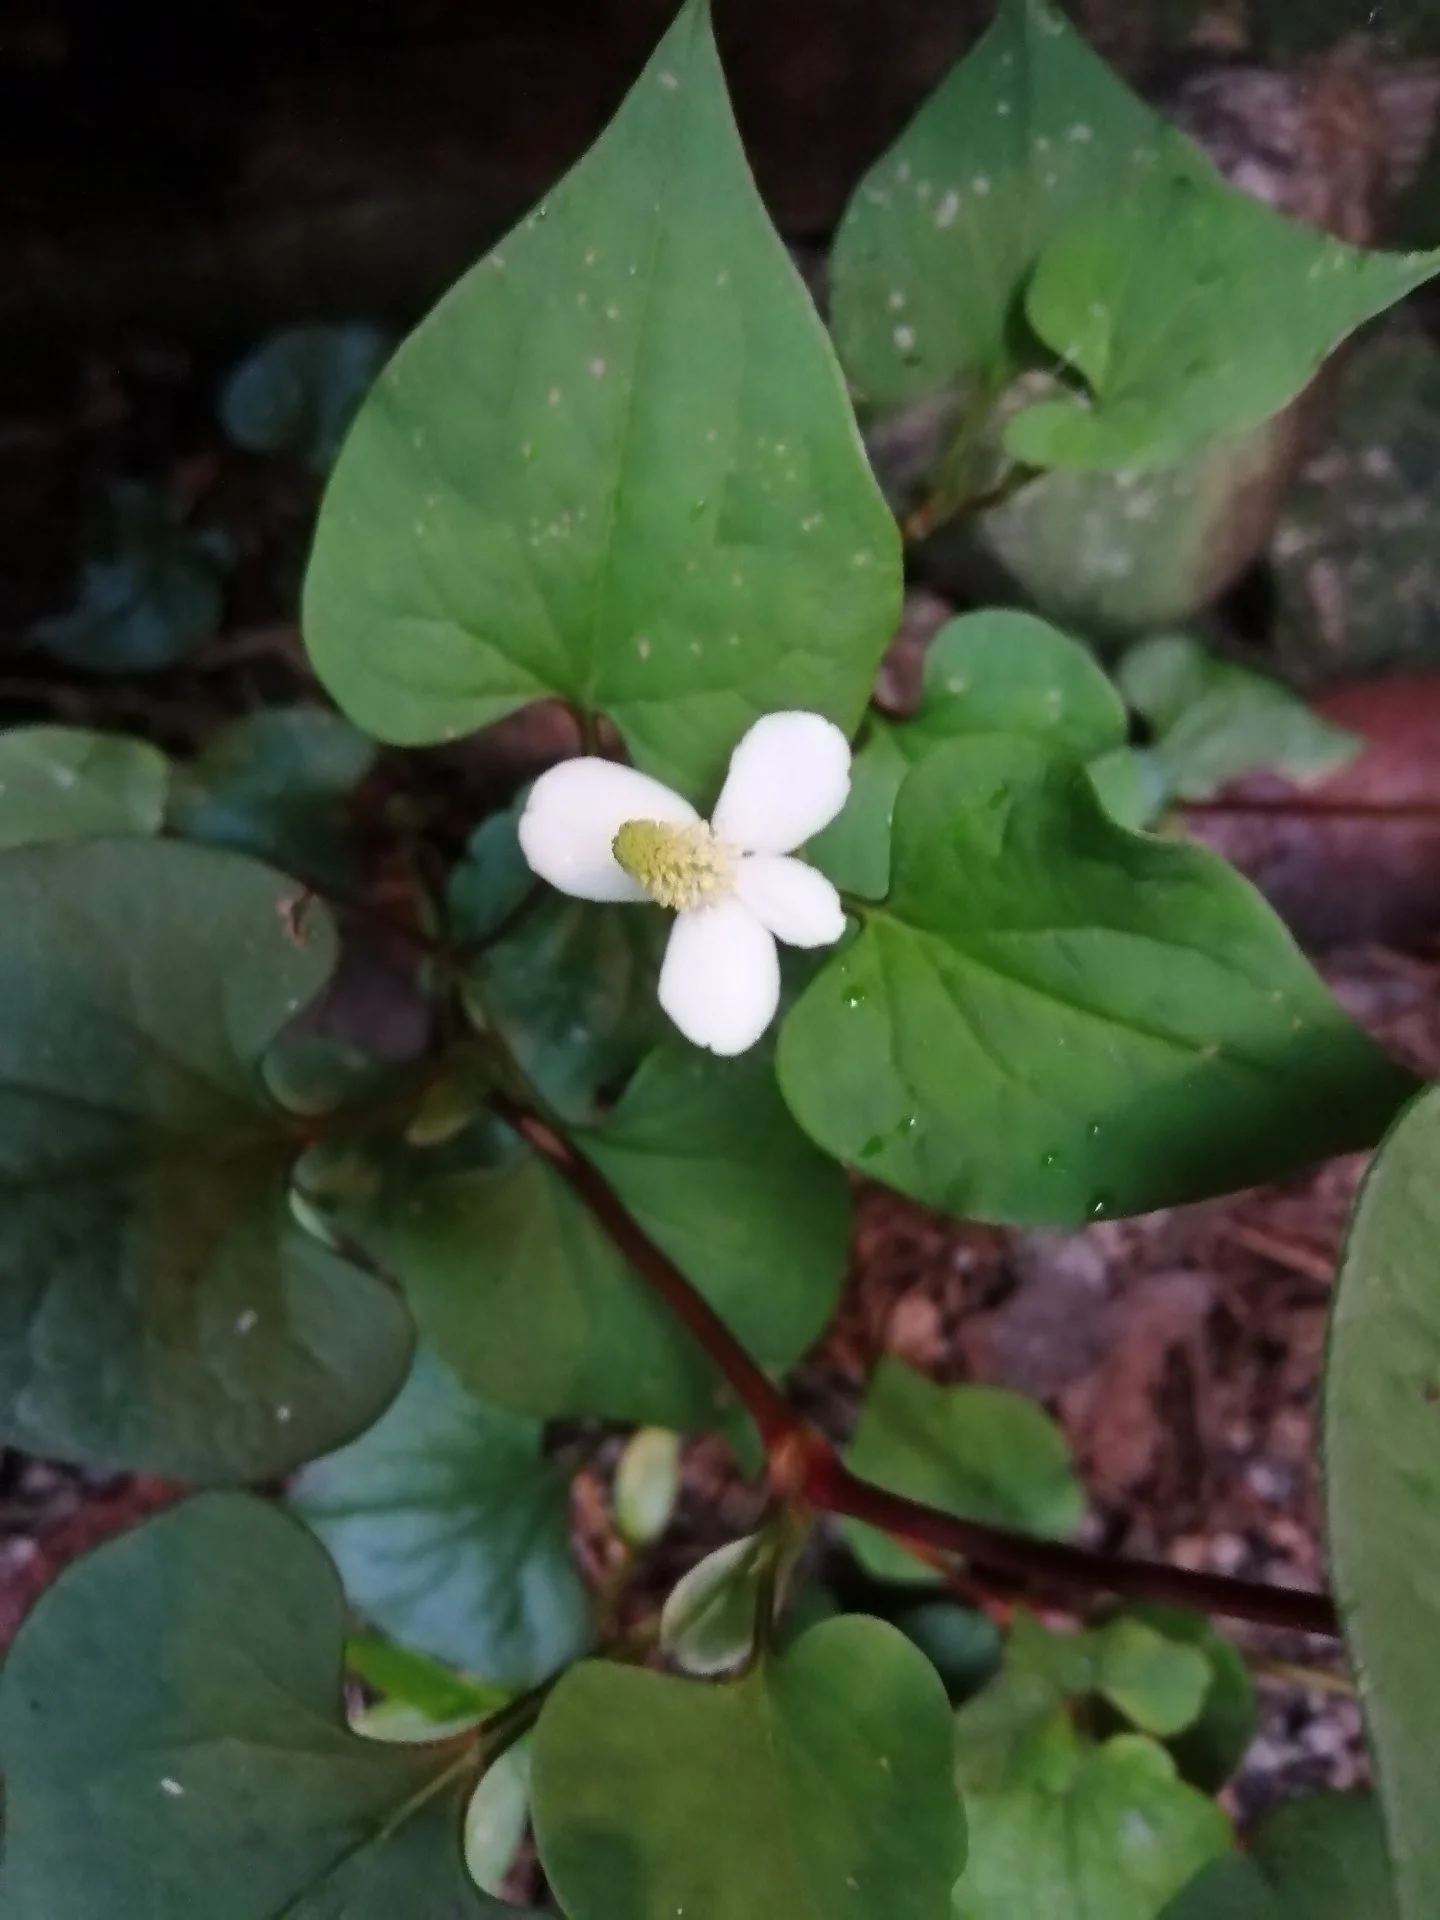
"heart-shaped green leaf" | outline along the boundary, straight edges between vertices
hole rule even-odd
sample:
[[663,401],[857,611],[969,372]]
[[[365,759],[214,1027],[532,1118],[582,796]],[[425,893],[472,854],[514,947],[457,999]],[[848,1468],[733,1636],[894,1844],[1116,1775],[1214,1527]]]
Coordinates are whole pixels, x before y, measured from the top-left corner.
[[1440,1707],[1440,1674],[1434,1656],[1440,1624],[1440,1309],[1435,1262],[1440,1215],[1440,1088],[1432,1088],[1414,1103],[1382,1146],[1362,1190],[1344,1253],[1332,1317],[1324,1391],[1326,1498],[1332,1575],[1376,1753],[1379,1789],[1393,1852],[1399,1911],[1405,1920],[1423,1920],[1433,1911],[1440,1882],[1440,1797],[1433,1760],[1433,1730]]
[[1266,1819],[1253,1836],[1248,1856],[1211,1862],[1164,1910],[1163,1920],[1362,1920],[1399,1920],[1379,1807],[1369,1796],[1324,1793],[1283,1806]]
[[300,1130],[265,1099],[257,1067],[278,1029],[318,991],[330,972],[335,946],[328,917],[292,883],[241,856],[164,840],[120,838],[9,851],[0,860],[0,1417],[6,1440],[38,1452],[209,1481],[276,1475],[345,1441],[377,1415],[403,1379],[412,1341],[405,1308],[385,1283],[339,1259],[294,1223],[287,1190]]
[[738,1683],[712,1685],[588,1662],[568,1673],[548,1702],[534,1736],[533,1805],[541,1861],[570,1920],[672,1920],[676,1912],[716,1920],[944,1920],[948,1891],[963,1860],[963,1821],[953,1782],[949,1710],[942,1686],[928,1662],[894,1628],[852,1615],[814,1627],[777,1661],[765,1661]]
[[1028,349],[1015,321],[1025,285],[1045,246],[1089,209],[1118,199],[1158,164],[1160,152],[1191,152],[1184,142],[1126,89],[1045,0],[1004,0],[994,24],[951,73],[862,182],[839,227],[832,265],[834,329],[842,360],[867,402],[900,405],[955,382],[1001,387],[1021,364]]
[[533,1685],[581,1654],[591,1640],[587,1591],[571,1558],[568,1484],[565,1475],[541,1456],[539,1424],[486,1405],[460,1388],[438,1361],[422,1351],[401,1394],[373,1428],[344,1450],[307,1468],[292,1491],[291,1500],[333,1554],[352,1603],[393,1637],[496,1683],[517,1688]]
[[784,1022],[779,1047],[780,1083],[793,1112],[818,1144],[922,1201],[968,1217],[1063,1224],[1149,1209],[1257,1182],[1376,1138],[1414,1083],[1336,1007],[1273,914],[1234,871],[1200,848],[1127,833],[1104,815],[1082,767],[1029,740],[993,734],[937,748],[907,777],[896,806],[892,886],[885,906],[867,910],[861,935],[829,962]]
[[840,374],[810,297],[762,209],[733,124],[704,0],[689,0],[608,131],[544,203],[459,284],[401,348],[361,412],[333,473],[305,589],[305,631],[318,671],[349,715],[384,739],[414,743],[455,737],[548,694],[612,714],[639,765],[708,803],[736,740],[759,713],[796,706],[854,727],[899,613],[899,538],[859,446]]
[[1005,429],[1006,446],[1020,460],[1043,467],[1120,469],[1178,463],[1216,437],[1256,426],[1296,397],[1339,343],[1368,319],[1393,305],[1440,270],[1440,254],[1387,254],[1364,251],[1280,216],[1263,202],[1168,156],[1136,190],[1097,210],[1057,236],[1042,256],[1026,293],[1025,312],[1038,335],[1089,382],[1089,395],[1046,400],[1017,414]]
[[159,750],[141,740],[60,726],[19,727],[0,733],[0,849],[106,834],[154,834],[160,830],[170,777],[169,763]]
[[1065,634],[1030,615],[1008,610],[988,610],[958,617],[940,628],[926,654],[921,705],[915,719],[901,724],[871,717],[864,746],[855,759],[850,797],[839,819],[812,842],[809,855],[839,886],[871,899],[884,898],[888,885],[891,831],[895,800],[906,772],[937,746],[957,738],[995,731],[1029,736],[1088,759],[1113,754],[1126,740],[1125,706],[1089,651]]
[[[1140,1735],[1124,1735],[1097,1746],[1055,1742],[1031,1769],[987,1788],[977,1783],[966,1794],[971,1860],[954,1890],[953,1920],[1010,1920],[1021,1911],[1059,1920],[1150,1920],[1207,1861],[1224,1853],[1231,1845],[1230,1825],[1218,1806],[1178,1779],[1166,1750]],[[958,1717],[958,1736],[963,1753],[968,1706]]]
[[479,1920],[509,1912],[467,1882],[458,1840],[462,1799],[476,1766],[465,1744],[403,1745],[361,1740],[346,1727],[341,1683],[344,1607],[339,1583],[323,1552],[295,1521],[247,1495],[204,1495],[132,1532],[69,1569],[22,1629],[6,1664],[0,1699],[0,1746],[5,1761],[7,1845],[0,1894],[12,1920],[274,1920],[283,1913],[299,1920]]
[[[884,1487],[970,1519],[1061,1537],[1074,1533],[1084,1516],[1085,1502],[1063,1433],[1035,1401],[1006,1389],[979,1385],[940,1386],[895,1360],[882,1360],[870,1384],[847,1461],[854,1471]],[[901,1546],[866,1526],[847,1522],[847,1532],[861,1561],[880,1577],[908,1580],[936,1578]]]

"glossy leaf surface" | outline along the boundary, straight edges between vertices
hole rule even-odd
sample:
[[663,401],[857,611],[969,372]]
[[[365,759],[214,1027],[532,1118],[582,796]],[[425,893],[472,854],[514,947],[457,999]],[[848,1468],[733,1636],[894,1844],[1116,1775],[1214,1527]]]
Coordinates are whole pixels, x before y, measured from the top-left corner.
[[507,1912],[467,1882],[459,1845],[460,1800],[468,1763],[462,1748],[367,1742],[346,1728],[341,1687],[344,1610],[340,1586],[324,1553],[294,1520],[245,1495],[199,1497],[73,1565],[26,1624],[7,1663],[0,1698],[0,1738],[7,1774],[7,1849],[0,1889],[13,1920],[191,1920],[272,1920],[281,1912],[301,1920],[483,1920]]
[[898,611],[898,536],[865,461],[837,366],[810,298],[761,208],[731,116],[704,0],[689,0],[604,136],[550,196],[443,300],[398,352],[363,409],[331,479],[306,588],[305,633],[319,672],[350,716],[380,737],[409,744],[456,737],[548,694],[612,714],[637,763],[708,806],[736,741],[758,713],[793,707],[821,710],[849,729],[859,717]]

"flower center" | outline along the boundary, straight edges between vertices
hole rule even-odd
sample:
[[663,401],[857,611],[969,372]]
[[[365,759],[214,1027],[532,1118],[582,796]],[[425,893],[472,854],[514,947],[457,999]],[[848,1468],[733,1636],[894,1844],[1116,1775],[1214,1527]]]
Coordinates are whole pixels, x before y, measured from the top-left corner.
[[704,821],[682,826],[635,819],[620,826],[612,846],[617,863],[661,906],[685,912],[722,898],[733,889],[735,857]]

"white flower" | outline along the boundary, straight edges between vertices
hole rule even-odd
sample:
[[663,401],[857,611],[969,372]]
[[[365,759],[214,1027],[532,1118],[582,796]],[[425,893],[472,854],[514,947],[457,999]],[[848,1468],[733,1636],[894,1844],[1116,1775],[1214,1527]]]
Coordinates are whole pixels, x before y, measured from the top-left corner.
[[654,901],[679,911],[659,976],[659,1003],[690,1041],[723,1056],[742,1053],[760,1038],[776,1012],[781,987],[776,939],[804,948],[832,944],[844,933],[845,915],[834,885],[792,852],[831,821],[844,805],[850,785],[850,749],[841,729],[817,714],[782,711],[757,720],[739,742],[710,823],[684,798],[642,772],[590,756],[561,763],[536,781],[519,822],[519,841],[531,869],[557,888],[582,899],[612,902]]

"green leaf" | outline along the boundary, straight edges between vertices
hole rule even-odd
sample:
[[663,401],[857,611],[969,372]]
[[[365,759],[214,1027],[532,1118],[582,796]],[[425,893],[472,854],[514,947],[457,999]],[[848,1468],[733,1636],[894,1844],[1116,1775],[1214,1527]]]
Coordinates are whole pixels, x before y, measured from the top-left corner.
[[1172,1737],[1195,1725],[1212,1684],[1211,1664],[1199,1648],[1173,1641],[1138,1619],[1122,1616],[1093,1633],[1094,1688],[1137,1728],[1149,1734]]
[[758,1536],[750,1535],[713,1550],[685,1574],[668,1595],[661,1616],[660,1647],[668,1659],[687,1673],[708,1677],[731,1670],[750,1658],[755,1648],[766,1547]]
[[919,1648],[936,1668],[952,1697],[969,1697],[992,1679],[1000,1667],[1001,1645],[999,1630],[987,1613],[939,1600],[923,1602],[896,1617],[895,1625]]
[[323,708],[299,706],[262,711],[232,723],[212,736],[196,760],[177,769],[170,808],[170,828],[184,837],[246,852],[307,878],[343,885],[354,878],[357,864],[349,822],[351,796],[376,762],[376,745],[341,717]]
[[669,923],[654,907],[600,905],[548,891],[511,931],[471,959],[461,987],[475,1027],[498,1032],[523,1072],[562,1117],[579,1122],[596,1117],[603,1094],[620,1086],[646,1052],[671,1029],[658,1008],[657,980]]
[[1133,1616],[1177,1643],[1197,1648],[1203,1654],[1210,1672],[1210,1683],[1197,1719],[1167,1743],[1183,1778],[1204,1791],[1216,1794],[1239,1767],[1259,1727],[1259,1705],[1249,1668],[1241,1652],[1204,1616],[1156,1605],[1136,1608]]
[[529,1813],[530,1752],[528,1738],[509,1747],[488,1766],[465,1809],[464,1846],[466,1865],[472,1879],[486,1893],[498,1895],[515,1862],[524,1839]]
[[1433,1762],[1433,1732],[1440,1709],[1440,1671],[1433,1657],[1440,1626],[1440,1306],[1435,1284],[1435,1252],[1440,1226],[1440,1088],[1431,1087],[1411,1106],[1380,1149],[1362,1188],[1341,1264],[1331,1323],[1324,1391],[1324,1455],[1331,1570],[1353,1665],[1359,1679],[1395,1867],[1398,1908],[1405,1920],[1422,1920],[1433,1911],[1440,1880],[1440,1791]]
[[1323,720],[1284,685],[1213,656],[1201,643],[1182,635],[1162,635],[1134,647],[1118,666],[1117,682],[1128,703],[1148,721],[1153,735],[1147,756],[1171,797],[1192,801],[1209,800],[1234,778],[1256,771],[1275,771],[1303,784],[1337,770],[1353,759],[1363,743],[1358,737]]
[[1155,167],[1161,152],[1189,152],[1184,142],[1136,99],[1044,0],[1004,0],[993,26],[961,61],[862,182],[837,232],[832,268],[834,332],[843,363],[866,400],[881,405],[905,404],[952,383],[1002,387],[1031,351],[1015,323],[1024,288],[1045,247],[1089,210],[1121,198]]
[[1126,718],[1123,703],[1088,649],[1068,635],[1024,612],[996,609],[954,618],[939,629],[926,655],[923,705],[913,725],[902,730],[903,740],[918,739],[924,747],[986,731],[1024,735],[1087,758],[1110,751],[1126,741]]
[[299,1920],[461,1920],[505,1913],[467,1882],[459,1846],[460,1798],[472,1763],[457,1744],[420,1747],[364,1741],[346,1729],[340,1683],[344,1614],[341,1589],[321,1549],[288,1517],[245,1495],[202,1496],[112,1542],[68,1569],[23,1627],[4,1669],[0,1729],[7,1784],[7,1847],[0,1892],[12,1920],[272,1920],[282,1912]]
[[518,835],[519,804],[485,818],[470,836],[464,857],[451,870],[446,897],[454,933],[462,940],[478,942],[492,938],[538,885],[520,847]]
[[31,637],[48,653],[68,664],[96,672],[124,674],[157,670],[178,664],[214,636],[220,625],[222,599],[219,570],[226,553],[217,535],[187,529],[175,504],[144,484],[122,481],[107,494],[108,523],[103,557],[90,557],[83,562],[71,610],[36,624]]
[[399,351],[363,409],[336,467],[321,518],[305,594],[305,630],[317,669],[344,709],[365,728],[404,744],[454,738],[548,694],[612,715],[638,765],[709,805],[738,737],[759,713],[795,707],[821,711],[852,731],[899,616],[899,538],[861,450],[838,368],[810,297],[761,207],[734,126],[703,0],[689,1],[604,136],[539,208],[449,294]]
[[[536,1417],[592,1416],[688,1430],[716,1425],[732,1398],[702,1351],[637,1276],[554,1168],[510,1142],[491,1164],[452,1164],[421,1153],[397,1156],[376,1198],[345,1213],[345,1228],[400,1280],[425,1339],[470,1390],[496,1405]],[[843,1176],[806,1142],[782,1105],[763,1052],[724,1062],[675,1042],[662,1046],[641,1068],[605,1125],[576,1131],[574,1143],[610,1181],[626,1209],[680,1266],[762,1364],[781,1370],[793,1365],[823,1329],[844,1278],[850,1201]]]
[[716,1425],[730,1397],[701,1351],[642,1283],[556,1170],[528,1151],[508,1150],[496,1164],[451,1167],[421,1152],[400,1156],[376,1197],[341,1213],[345,1231],[399,1281],[424,1341],[468,1390],[495,1406],[538,1419],[585,1416],[690,1429]]
[[1089,394],[1046,400],[1015,415],[1005,431],[1006,446],[1017,459],[1041,467],[1119,469],[1177,463],[1218,436],[1257,426],[1297,396],[1344,337],[1440,271],[1440,255],[1368,253],[1278,214],[1259,200],[1197,170],[1192,157],[1167,154],[1141,185],[1060,232],[1040,260],[1026,292],[1025,313],[1040,338],[1089,383]]
[[913,721],[896,724],[874,716],[868,724],[866,741],[854,764],[851,794],[839,819],[810,844],[811,858],[841,887],[869,898],[884,898],[888,884],[891,830],[895,801],[906,773],[938,746],[955,739],[993,732],[1025,735],[1086,758],[1107,755],[1124,745],[1127,716],[1116,692],[1089,652],[1075,640],[1027,613],[993,609],[959,617],[941,626],[926,654],[921,705]]
[[763,1663],[736,1684],[709,1685],[588,1662],[567,1674],[545,1708],[534,1736],[533,1807],[541,1862],[570,1920],[671,1920],[677,1912],[720,1920],[937,1920],[963,1857],[963,1821],[952,1779],[949,1710],[935,1671],[903,1637],[878,1621],[852,1616],[815,1626],[777,1661]]
[[851,1193],[843,1172],[805,1139],[780,1097],[768,1048],[722,1060],[672,1037],[645,1060],[605,1125],[577,1133],[575,1143],[613,1188],[632,1217],[719,1310],[751,1352],[765,1364],[782,1369],[795,1363],[823,1331],[837,1303],[849,1257]]
[[1061,1703],[1097,1696],[1107,1701],[1140,1732],[1168,1736],[1179,1734],[1196,1723],[1211,1684],[1211,1663],[1199,1648],[1165,1636],[1139,1619],[1122,1614],[1094,1631],[1055,1633],[1027,1614],[1018,1614],[1006,1655],[1007,1673],[1034,1677],[1050,1685]]
[[362,324],[304,326],[277,332],[246,357],[228,377],[220,398],[220,417],[226,433],[237,446],[253,452],[291,454],[302,459],[315,473],[327,473],[359,407],[388,356],[391,344],[380,331]]
[[321,908],[298,915],[295,885],[242,857],[172,842],[123,838],[9,851],[0,860],[0,1400],[5,1440],[35,1452],[199,1480],[269,1478],[343,1442],[371,1421],[404,1379],[412,1338],[405,1310],[388,1285],[339,1259],[295,1225],[287,1190],[300,1130],[264,1099],[258,1062],[280,1027],[324,985],[334,958],[333,930]]
[[1067,1781],[1073,1771],[1078,1739],[1067,1711],[1068,1695],[1063,1676],[1017,1660],[1014,1635],[1005,1648],[1005,1663],[999,1674],[963,1705],[955,1717],[955,1761],[957,1782],[968,1803],[971,1794],[996,1794],[1036,1782]]
[[1032,1775],[995,1791],[972,1790],[965,1795],[970,1834],[970,1863],[954,1889],[953,1920],[1010,1920],[1020,1912],[1060,1920],[1152,1920],[1207,1861],[1226,1852],[1231,1844],[1230,1824],[1217,1806],[1176,1777],[1172,1761],[1161,1746],[1137,1735],[1117,1737],[1099,1746],[1073,1746],[1042,1775]]
[[1255,1183],[1374,1139],[1414,1082],[1339,1011],[1273,914],[1235,872],[1201,848],[1128,834],[1103,815],[1083,768],[1025,740],[995,734],[936,749],[908,776],[896,806],[893,883],[886,905],[867,910],[860,936],[831,959],[786,1019],[779,1042],[779,1080],[790,1108],[817,1144],[925,1203],[973,1218],[1061,1225],[1159,1207]]
[[259,1067],[268,1097],[288,1113],[308,1119],[323,1118],[367,1097],[374,1098],[400,1081],[400,1072],[344,1038],[325,1032],[286,1030],[264,1056]]
[[1098,757],[1087,768],[1090,780],[1103,810],[1119,825],[1135,833],[1149,828],[1163,812],[1167,796],[1166,784],[1145,750],[1126,746]]
[[1267,1818],[1254,1836],[1248,1857],[1212,1862],[1165,1908],[1163,1920],[1361,1920],[1399,1920],[1379,1806],[1368,1796],[1323,1793],[1281,1807]]
[[291,1501],[331,1552],[353,1604],[394,1638],[499,1684],[518,1689],[536,1684],[585,1651],[592,1635],[587,1591],[571,1557],[568,1480],[542,1453],[540,1424],[486,1405],[460,1388],[437,1360],[422,1351],[401,1394],[374,1427],[343,1451],[308,1466],[292,1490]]
[[107,834],[156,834],[160,829],[170,775],[169,763],[158,749],[137,739],[60,726],[17,727],[0,733],[0,849]]
[[[345,1648],[345,1668],[384,1698],[380,1706],[402,1710],[435,1724],[482,1718],[508,1702],[510,1691],[461,1676],[426,1656],[398,1646],[376,1633],[351,1634]],[[381,1708],[371,1708],[372,1717]]]
[[888,889],[891,828],[895,800],[910,764],[902,743],[909,730],[872,714],[866,723],[859,748],[853,760],[850,793],[841,814],[808,845],[808,856],[839,888],[867,899],[882,899]]
[[[882,1359],[871,1382],[847,1459],[852,1471],[886,1488],[971,1519],[1061,1538],[1074,1532],[1084,1517],[1085,1502],[1063,1433],[1037,1403],[1018,1393],[990,1386],[939,1386],[894,1359]],[[865,1567],[881,1577],[909,1580],[938,1578],[901,1546],[868,1527],[848,1521],[845,1531]]]
[[681,1486],[681,1436],[664,1428],[644,1427],[634,1433],[624,1447],[615,1474],[613,1495],[616,1523],[624,1540],[633,1546],[645,1547],[659,1539],[670,1523]]

